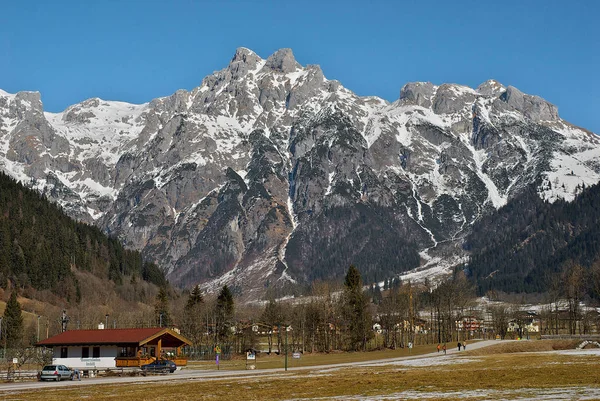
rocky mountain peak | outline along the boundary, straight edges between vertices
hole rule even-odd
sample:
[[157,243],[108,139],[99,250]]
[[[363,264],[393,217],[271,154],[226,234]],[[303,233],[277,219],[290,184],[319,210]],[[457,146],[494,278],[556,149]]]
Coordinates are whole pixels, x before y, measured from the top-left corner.
[[263,61],[258,55],[251,50],[243,47],[239,47],[236,51],[227,68],[230,73],[232,78],[238,79],[246,75],[248,71],[255,70],[259,64]]
[[262,60],[255,52],[247,48],[243,47],[238,47],[233,57],[230,62],[230,64],[235,63],[241,62],[250,64],[254,64],[257,62]]
[[437,87],[430,82],[412,82],[404,85],[401,90],[399,99],[402,104],[410,104],[425,107],[431,107],[433,97],[437,88]]
[[37,108],[39,106],[40,108],[42,104],[41,100],[41,96],[40,92],[36,91],[21,91],[16,94],[15,99],[17,100],[30,102],[32,106]]
[[43,106],[40,93],[36,91],[20,91],[13,95],[3,91],[0,95],[4,95],[0,99],[0,107],[8,107],[5,112],[7,117],[15,117],[21,119],[31,119],[40,116],[43,112]]
[[490,79],[479,85],[476,90],[481,94],[485,96],[498,96],[503,93],[507,88],[499,82],[493,79]]
[[538,96],[534,96],[525,94],[518,89],[512,86],[508,86],[506,90],[500,97],[510,107],[519,111],[532,120],[537,122],[544,121],[555,121],[559,120],[557,107]]
[[472,89],[468,87],[456,84],[442,84],[436,89],[433,101],[432,109],[437,114],[443,114],[458,113],[466,108],[465,107],[469,108],[471,104],[475,101],[477,93]]
[[272,70],[284,73],[289,73],[294,71],[297,69],[302,67],[295,59],[293,54],[292,49],[287,48],[283,48],[278,50],[270,56],[268,58],[265,65],[265,68],[269,68]]

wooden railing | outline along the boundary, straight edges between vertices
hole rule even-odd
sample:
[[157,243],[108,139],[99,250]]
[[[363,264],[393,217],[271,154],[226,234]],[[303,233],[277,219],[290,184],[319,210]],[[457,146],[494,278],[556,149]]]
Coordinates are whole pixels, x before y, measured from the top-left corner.
[[166,359],[173,361],[178,367],[183,366],[187,366],[187,357],[179,356],[171,356],[173,357],[169,357]]
[[119,357],[115,358],[116,362],[116,367],[122,368],[123,367],[140,367],[146,364],[152,363],[156,359],[153,357],[148,357]]
[[[148,356],[146,357],[119,357],[115,358],[117,368],[134,367],[140,367],[146,364],[152,363],[156,358]],[[187,366],[187,357],[179,356],[180,357],[174,356],[166,358],[172,361],[179,367],[182,366]]]

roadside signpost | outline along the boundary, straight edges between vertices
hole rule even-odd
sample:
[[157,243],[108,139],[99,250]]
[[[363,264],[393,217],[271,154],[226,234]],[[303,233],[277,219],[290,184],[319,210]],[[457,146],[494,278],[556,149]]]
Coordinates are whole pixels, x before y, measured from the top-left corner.
[[254,365],[256,358],[256,354],[252,351],[247,351],[246,356],[246,369],[255,369],[255,365]]

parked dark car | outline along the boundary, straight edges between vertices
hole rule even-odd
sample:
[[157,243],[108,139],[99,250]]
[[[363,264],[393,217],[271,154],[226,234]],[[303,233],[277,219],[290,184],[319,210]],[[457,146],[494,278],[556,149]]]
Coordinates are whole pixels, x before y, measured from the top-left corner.
[[169,373],[167,372],[173,373],[177,368],[175,363],[171,361],[167,360],[156,360],[150,364],[142,365],[141,368],[144,373],[152,372],[157,373]]
[[71,379],[72,373],[70,369],[63,365],[47,365],[43,367],[40,376],[40,380],[54,380],[59,381],[65,379]]

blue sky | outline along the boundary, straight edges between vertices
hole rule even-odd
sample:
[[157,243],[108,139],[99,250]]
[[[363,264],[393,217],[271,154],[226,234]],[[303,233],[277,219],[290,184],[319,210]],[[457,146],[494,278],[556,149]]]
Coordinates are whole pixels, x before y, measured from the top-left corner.
[[360,95],[376,95],[391,101],[396,100],[401,86],[410,81],[453,82],[474,87],[491,78],[516,87],[527,93],[539,95],[558,106],[560,115],[571,122],[600,133],[600,33],[596,25],[600,10],[600,2],[592,1],[350,1],[123,1],[28,1],[0,0],[0,88],[12,93],[22,90],[40,90],[46,110],[59,112],[69,105],[91,97],[140,103],[169,94],[180,88],[191,89],[199,85],[203,77],[226,66],[238,46],[248,47],[265,58],[281,47],[290,47],[301,64],[320,64],[327,78],[336,80]]

